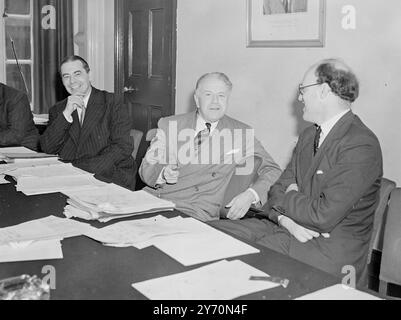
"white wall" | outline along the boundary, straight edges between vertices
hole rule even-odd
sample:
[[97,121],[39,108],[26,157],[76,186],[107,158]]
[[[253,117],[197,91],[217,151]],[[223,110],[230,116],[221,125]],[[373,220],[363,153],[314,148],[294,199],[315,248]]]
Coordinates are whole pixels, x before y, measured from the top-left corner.
[[[304,71],[315,62],[321,59],[331,57],[341,57],[353,68],[360,80],[361,86],[360,97],[354,105],[354,111],[377,135],[381,143],[384,160],[384,175],[401,185],[401,75],[401,0],[328,0],[327,7],[326,45],[322,48],[246,48],[246,0],[178,0],[177,25],[177,77],[176,114],[188,112],[194,105],[192,99],[193,87],[198,77],[208,71],[224,71],[231,79],[234,85],[230,108],[228,114],[253,126],[259,139],[282,168],[286,165],[300,130],[306,125],[300,119],[301,113],[299,105],[296,101],[296,89],[303,76]],[[352,5],[356,7],[357,21],[356,30],[343,30],[341,26],[342,14],[341,10],[344,5]]]

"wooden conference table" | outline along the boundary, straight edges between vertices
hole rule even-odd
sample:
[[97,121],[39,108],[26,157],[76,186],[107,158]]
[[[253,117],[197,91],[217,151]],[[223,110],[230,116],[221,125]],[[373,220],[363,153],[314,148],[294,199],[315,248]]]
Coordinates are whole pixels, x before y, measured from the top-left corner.
[[[42,272],[44,266],[53,266],[56,271],[56,289],[51,291],[50,299],[147,299],[142,294],[131,287],[132,283],[191,270],[206,264],[187,267],[182,265],[155,247],[151,247],[140,250],[133,247],[127,248],[118,248],[108,247],[84,236],[62,239],[63,259],[5,263],[0,263],[0,279],[26,274],[44,277],[48,271]],[[227,260],[239,259],[271,275],[288,278],[290,282],[288,288],[278,287],[240,297],[241,300],[292,299],[340,282],[337,278],[322,271],[266,248],[250,243],[262,251],[259,253],[236,257]],[[66,196],[60,193],[26,197],[22,192],[16,192],[14,184],[0,185],[0,228],[52,215],[64,217],[62,213],[66,202]],[[96,227],[103,227],[116,221],[106,224],[95,222],[91,224]],[[146,218],[156,214],[136,216],[130,219]],[[176,216],[181,214],[177,211],[172,213],[165,213],[166,216]]]

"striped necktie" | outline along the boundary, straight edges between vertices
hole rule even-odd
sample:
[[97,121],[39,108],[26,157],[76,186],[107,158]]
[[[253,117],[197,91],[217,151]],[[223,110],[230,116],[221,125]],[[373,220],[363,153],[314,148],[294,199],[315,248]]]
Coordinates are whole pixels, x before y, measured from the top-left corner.
[[210,131],[211,125],[210,123],[205,123],[206,128],[202,129],[204,130],[199,131],[195,138],[195,150],[197,150],[203,141],[210,135]]

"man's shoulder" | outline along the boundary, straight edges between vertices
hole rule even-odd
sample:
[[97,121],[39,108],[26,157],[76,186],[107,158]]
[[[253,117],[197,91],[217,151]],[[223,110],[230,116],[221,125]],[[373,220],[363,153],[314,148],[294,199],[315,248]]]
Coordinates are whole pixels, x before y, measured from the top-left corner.
[[253,128],[249,125],[243,122],[231,117],[227,115],[226,115],[219,121],[221,121],[224,128],[233,129],[251,129]]
[[354,115],[353,120],[350,125],[348,130],[345,135],[345,137],[348,141],[357,143],[361,142],[365,142],[365,141],[379,146],[380,144],[378,139],[374,132],[356,115]]
[[25,93],[19,90],[12,87],[6,85],[2,83],[0,83],[0,92],[2,96],[0,99],[4,100],[5,101],[10,101],[15,102],[22,98],[21,97],[25,96]]

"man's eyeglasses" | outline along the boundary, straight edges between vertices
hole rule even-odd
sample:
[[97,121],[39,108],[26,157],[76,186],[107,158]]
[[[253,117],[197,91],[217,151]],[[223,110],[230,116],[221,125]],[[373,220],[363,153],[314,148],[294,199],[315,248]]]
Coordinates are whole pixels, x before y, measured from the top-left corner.
[[312,83],[314,84],[305,85],[299,84],[298,91],[300,93],[298,94],[302,96],[304,94],[303,90],[308,87],[319,85],[323,84],[321,83]]

